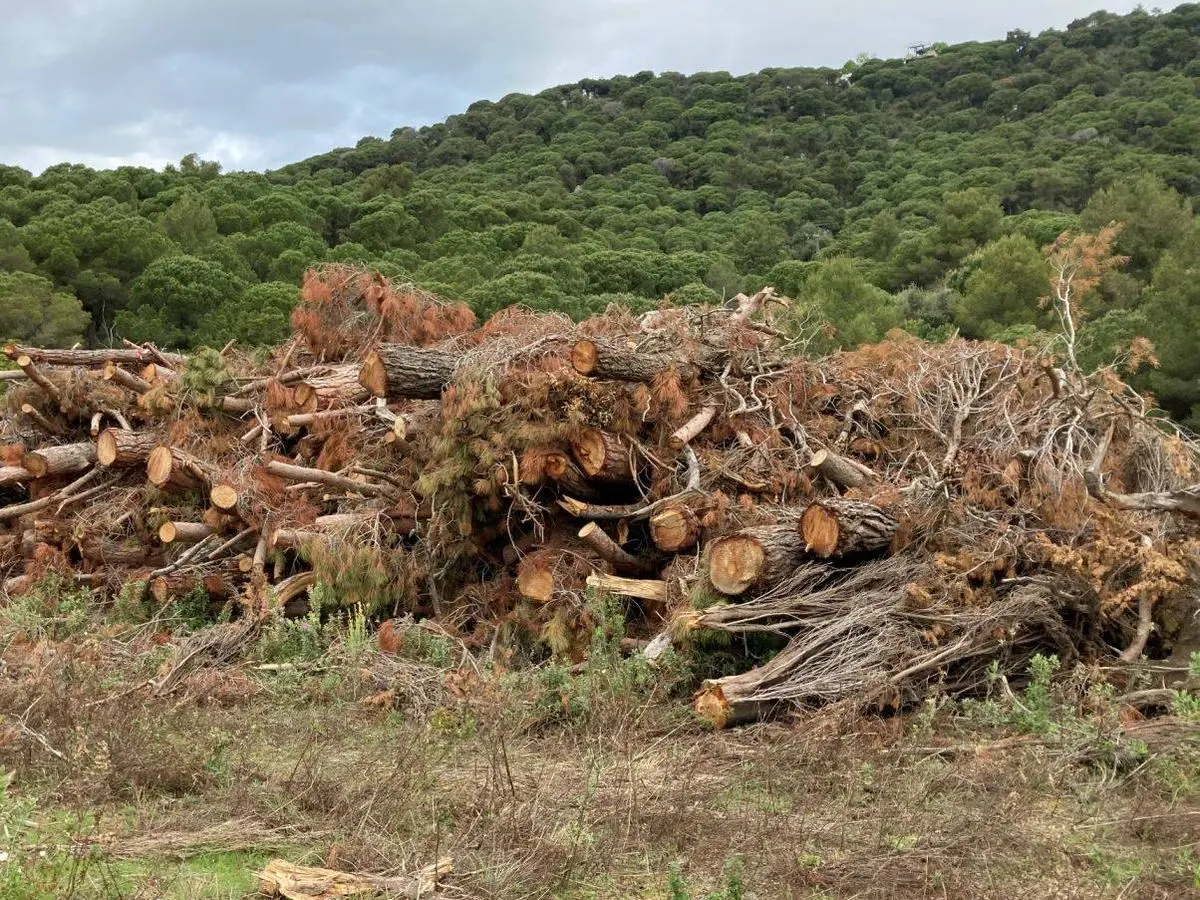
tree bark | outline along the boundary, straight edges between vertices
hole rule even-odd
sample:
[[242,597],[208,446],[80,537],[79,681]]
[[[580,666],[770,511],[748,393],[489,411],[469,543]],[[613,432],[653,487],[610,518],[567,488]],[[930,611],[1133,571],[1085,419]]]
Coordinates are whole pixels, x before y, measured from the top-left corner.
[[152,386],[148,381],[123,369],[114,362],[110,361],[104,365],[104,372],[103,376],[105,380],[113,381],[122,386],[140,395],[149,392]]
[[58,387],[45,376],[28,355],[21,355],[16,357],[16,363],[29,379],[40,388],[43,392],[60,410],[64,409],[64,403],[62,395]]
[[216,476],[215,468],[201,460],[179,449],[165,445],[158,445],[150,453],[146,462],[148,481],[154,486],[164,490],[183,491],[200,491],[207,490]]
[[636,479],[632,448],[618,436],[595,429],[586,429],[570,441],[571,451],[585,476],[596,481],[612,484],[630,484]]
[[670,594],[670,588],[666,581],[655,579],[635,579],[597,573],[587,577],[587,585],[597,590],[613,594],[666,603]]
[[259,893],[267,897],[278,897],[287,900],[334,900],[341,897],[386,895],[390,897],[420,898],[433,897],[437,892],[438,878],[453,871],[453,861],[449,856],[412,875],[386,876],[347,872],[293,864],[281,859],[272,860],[257,876]]
[[215,533],[215,528],[200,522],[167,521],[158,528],[158,536],[160,541],[165,544],[177,543],[181,545],[192,545]]
[[29,418],[40,428],[47,433],[64,437],[69,436],[70,432],[55,422],[49,419],[36,407],[28,403],[21,404],[21,413]]
[[890,513],[870,503],[842,498],[823,500],[809,506],[801,516],[800,531],[809,551],[824,559],[842,557],[879,550],[889,545],[899,525],[898,520]]
[[383,344],[366,355],[359,376],[359,383],[374,395],[400,399],[438,399],[451,378],[460,357],[446,351],[433,348],[420,348],[395,344]]
[[651,538],[656,547],[665,552],[674,553],[687,549],[695,545],[700,535],[699,519],[693,510],[685,503],[670,504],[649,518],[649,527]]
[[21,465],[37,478],[55,475],[70,474],[80,472],[90,467],[97,459],[95,447],[90,441],[44,448],[26,453]]
[[35,477],[30,471],[20,466],[0,466],[0,486],[27,482]]
[[678,451],[688,444],[696,437],[710,424],[716,413],[717,409],[716,404],[710,404],[705,406],[672,434],[669,444],[673,450]]
[[809,466],[835,485],[844,489],[860,487],[870,479],[876,479],[875,473],[867,467],[848,458],[839,456],[828,450],[819,450],[811,458]]
[[332,367],[327,373],[306,378],[295,386],[294,390],[297,401],[303,406],[307,405],[310,397],[316,401],[316,406],[320,407],[335,401],[357,403],[367,399],[369,395],[368,389],[361,384],[359,378],[361,368],[359,364],[351,363]]
[[356,493],[365,496],[392,496],[396,491],[389,486],[384,486],[357,481],[325,470],[290,464],[272,460],[264,466],[265,472],[294,482],[315,482],[331,486],[347,492]]
[[793,572],[803,559],[804,541],[797,529],[795,520],[745,529],[712,542],[709,546],[709,578],[714,588],[726,596],[739,596],[751,591],[756,593],[771,587]]
[[101,466],[113,468],[127,467],[144,464],[157,444],[157,436],[148,432],[139,432],[116,428],[108,428],[100,433],[96,445],[96,457]]
[[578,533],[578,536],[618,573],[631,574],[645,574],[653,571],[653,564],[645,560],[639,559],[628,552],[615,541],[595,522],[587,523]]
[[18,356],[26,356],[34,361],[49,365],[91,367],[99,367],[108,362],[130,364],[151,362],[157,358],[171,365],[181,365],[187,360],[183,355],[160,352],[154,353],[142,348],[110,349],[87,350],[83,349],[43,349],[10,344],[5,346],[3,352],[10,359],[16,360]]
[[718,372],[728,355],[727,351],[716,348],[702,348],[691,360],[680,354],[641,352],[632,348],[608,341],[586,339],[575,342],[570,353],[571,364],[577,373],[589,377],[620,381],[648,383],[673,367],[683,376],[696,375],[701,371]]

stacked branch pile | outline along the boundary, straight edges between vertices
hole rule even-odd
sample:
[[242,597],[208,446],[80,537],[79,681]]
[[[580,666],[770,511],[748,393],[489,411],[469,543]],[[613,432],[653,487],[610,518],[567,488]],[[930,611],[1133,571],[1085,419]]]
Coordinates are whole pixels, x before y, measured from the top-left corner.
[[742,672],[705,682],[697,710],[720,725],[779,706],[861,697],[880,704],[911,702],[933,686],[964,692],[982,686],[991,661],[1017,667],[1038,651],[1083,660],[1163,651],[1192,613],[1200,471],[1196,445],[1162,420],[1110,370],[1085,377],[1029,350],[957,340],[933,346],[899,334],[881,344],[817,359],[775,327],[787,304],[768,289],[718,309],[665,309],[637,317],[619,309],[578,324],[558,315],[508,309],[479,325],[470,311],[359,270],[332,266],[307,274],[292,341],[259,359],[228,348],[184,357],[144,345],[101,350],[46,350],[10,345],[0,446],[0,573],[6,593],[19,594],[53,571],[110,596],[134,583],[159,605],[194,591],[250,617],[306,611],[316,590],[381,617],[404,613],[433,617],[469,644],[494,655],[583,657],[594,625],[583,597],[589,586],[625,598],[629,622],[661,644],[719,644],[723,634],[749,634]]

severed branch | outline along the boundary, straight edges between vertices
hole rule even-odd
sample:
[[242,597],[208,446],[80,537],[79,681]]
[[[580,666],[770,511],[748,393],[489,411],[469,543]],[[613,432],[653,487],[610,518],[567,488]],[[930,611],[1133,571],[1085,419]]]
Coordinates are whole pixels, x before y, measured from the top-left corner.
[[391,496],[395,493],[392,487],[360,482],[338,474],[324,470],[285,463],[274,460],[267,463],[264,468],[268,473],[292,481],[304,483],[313,482],[337,488],[349,493],[358,493],[364,496]]

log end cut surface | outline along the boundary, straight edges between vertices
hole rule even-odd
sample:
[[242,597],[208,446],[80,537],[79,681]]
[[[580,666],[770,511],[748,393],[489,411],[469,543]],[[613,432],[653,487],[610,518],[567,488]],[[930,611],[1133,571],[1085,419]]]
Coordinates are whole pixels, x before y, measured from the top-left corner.
[[359,377],[359,383],[374,395],[382,397],[387,395],[388,381],[386,367],[378,351],[370,351],[364,359]]
[[677,552],[693,545],[698,538],[698,525],[695,515],[687,508],[668,508],[652,516],[649,521],[651,536],[655,546],[666,552]]
[[589,340],[582,340],[575,343],[571,350],[570,357],[573,368],[581,375],[590,375],[595,371],[597,366],[598,352],[596,342]]
[[746,535],[733,535],[714,542],[710,550],[709,569],[710,581],[719,592],[731,596],[736,596],[745,592],[755,580],[762,570],[766,560],[764,548],[758,540]]
[[238,503],[238,493],[236,489],[230,485],[226,484],[218,484],[213,486],[210,492],[210,499],[214,506],[218,508],[226,511],[235,509]]
[[159,445],[152,450],[147,461],[147,476],[150,483],[158,487],[166,485],[170,480],[173,467],[173,459],[170,447]]
[[814,504],[803,513],[800,525],[802,535],[809,551],[822,558],[830,558],[838,548],[840,530],[836,516],[819,504]]
[[111,429],[105,429],[99,436],[97,440],[97,459],[100,465],[107,467],[111,466],[116,462],[118,455],[117,440]]
[[725,727],[729,720],[730,712],[730,707],[720,687],[716,685],[705,685],[697,695],[694,701],[694,708],[697,715],[715,728],[720,729]]
[[607,452],[606,443],[601,432],[591,429],[584,431],[571,442],[572,449],[583,472],[590,477],[594,477],[602,473],[605,467]]

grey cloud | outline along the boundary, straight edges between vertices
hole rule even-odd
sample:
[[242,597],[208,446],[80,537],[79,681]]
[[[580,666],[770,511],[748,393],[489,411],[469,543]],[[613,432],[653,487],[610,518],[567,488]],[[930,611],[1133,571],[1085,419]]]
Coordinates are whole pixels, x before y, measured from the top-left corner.
[[837,65],[861,51],[883,56],[898,54],[912,41],[992,39],[1015,27],[1037,32],[1092,12],[1097,0],[955,2],[951,0],[843,0],[839,3],[701,0],[443,0],[437,3],[379,0],[8,0],[0,33],[0,160],[38,170],[56,161],[81,161],[105,167],[130,162],[161,165],[194,150],[231,168],[263,168],[282,164],[403,125],[427,124],[464,109],[471,101],[596,76],[651,70],[748,72],[769,66]]

